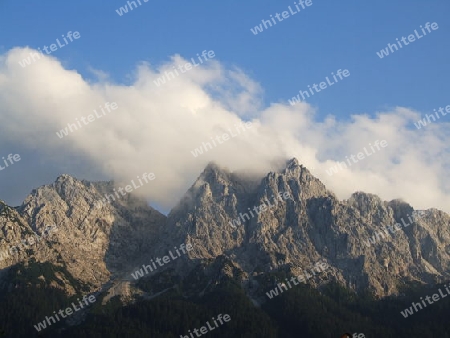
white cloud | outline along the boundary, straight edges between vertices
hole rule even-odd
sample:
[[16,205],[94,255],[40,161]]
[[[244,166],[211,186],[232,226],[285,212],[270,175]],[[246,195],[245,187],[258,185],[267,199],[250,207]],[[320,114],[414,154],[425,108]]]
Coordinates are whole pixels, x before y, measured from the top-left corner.
[[[13,152],[22,154],[22,169],[11,167],[0,173],[4,177],[8,177],[8,186],[0,179],[1,199],[18,198],[17,194],[5,192],[5,187],[11,187],[11,180],[24,197],[31,189],[43,183],[44,178],[64,172],[89,180],[114,177],[118,181],[127,182],[145,172],[155,172],[156,179],[135,192],[144,192],[149,201],[165,207],[172,207],[204,168],[209,161],[214,161],[233,170],[250,169],[258,172],[271,170],[275,159],[296,157],[341,198],[347,198],[351,192],[360,190],[377,194],[386,200],[402,198],[418,209],[436,207],[450,212],[450,184],[446,179],[450,165],[448,124],[443,120],[418,130],[411,124],[421,116],[418,112],[401,107],[378,113],[375,119],[363,114],[352,116],[352,120],[343,122],[330,115],[322,121],[316,121],[314,109],[304,102],[291,107],[288,103],[276,103],[262,108],[262,88],[239,69],[225,69],[216,59],[210,60],[157,88],[153,81],[175,66],[189,61],[176,55],[167,63],[156,69],[145,63],[138,65],[132,85],[111,84],[106,74],[100,70],[94,70],[99,76],[98,82],[90,83],[73,70],[64,69],[57,59],[48,56],[24,68],[18,63],[33,51],[27,48],[15,48],[0,57],[0,144],[9,146],[1,148],[0,157]],[[55,133],[82,116],[86,116],[106,102],[116,102],[120,108],[59,140]],[[330,177],[324,170],[355,153],[377,140],[385,139],[389,146]],[[196,158],[192,157],[191,150],[234,127],[244,119],[253,121],[252,128]],[[32,155],[41,158],[40,164],[25,162]]]

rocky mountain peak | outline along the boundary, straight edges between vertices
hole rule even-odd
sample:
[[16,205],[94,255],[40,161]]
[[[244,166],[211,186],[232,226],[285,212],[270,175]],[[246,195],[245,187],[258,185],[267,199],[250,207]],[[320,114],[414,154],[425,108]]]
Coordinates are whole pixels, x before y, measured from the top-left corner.
[[72,182],[78,179],[76,179],[76,178],[68,174],[62,174],[56,178],[55,182],[66,181],[72,181]]
[[[32,254],[35,260],[63,264],[75,278],[93,285],[101,285],[114,273],[123,273],[152,256],[159,256],[169,248],[177,247],[182,243],[191,243],[194,249],[185,256],[192,260],[189,264],[223,256],[246,276],[252,276],[253,271],[266,272],[288,266],[295,274],[322,260],[332,265],[324,276],[357,290],[369,289],[379,296],[395,294],[399,284],[412,280],[426,283],[447,277],[450,266],[450,216],[438,210],[416,211],[407,203],[399,200],[387,202],[372,194],[357,191],[347,200],[341,201],[294,158],[286,162],[285,168],[259,177],[231,172],[214,163],[208,164],[195,182],[172,210],[167,218],[148,206],[145,201],[129,195],[96,208],[95,203],[107,193],[112,194],[113,182],[85,182],[67,175],[60,175],[54,183],[35,189],[26,199],[20,208],[10,208],[0,202],[0,250],[32,230],[40,234],[47,225],[55,225],[58,229],[50,245],[42,240],[39,250]],[[29,253],[23,251],[12,261],[4,261],[7,267],[17,261],[27,261]]]
[[291,158],[293,159],[288,160],[286,164],[286,169],[292,170],[290,169],[295,169],[301,166],[299,163],[299,161],[295,158]]
[[228,184],[230,177],[230,172],[226,169],[219,167],[215,162],[210,162],[206,167],[192,187],[197,187],[202,186],[205,182],[211,187],[218,185]]
[[3,200],[0,200],[0,214],[4,208],[7,207],[7,206]]
[[[206,169],[183,200],[192,202],[169,216],[169,224],[178,241],[191,240],[198,249],[190,258],[208,259],[223,255],[250,275],[255,268],[269,271],[288,264],[293,270],[300,270],[320,259],[329,261],[333,267],[328,272],[333,279],[343,281],[349,287],[359,290],[369,288],[379,296],[396,293],[399,279],[428,281],[431,275],[436,277],[444,275],[446,267],[450,267],[450,253],[446,253],[447,238],[448,232],[437,232],[449,219],[445,213],[421,212],[421,219],[408,220],[407,215],[418,215],[406,202],[395,200],[388,203],[372,193],[356,192],[346,201],[341,201],[294,158],[286,162],[285,168],[268,174],[252,183],[244,177],[212,165]],[[400,227],[401,219],[409,224],[404,230]],[[278,196],[286,192],[289,196],[288,200]],[[438,251],[439,260],[431,256]]]
[[228,172],[228,170],[219,166],[217,163],[212,161],[213,162],[209,162],[205,168],[200,176],[205,175],[211,173],[217,173]]

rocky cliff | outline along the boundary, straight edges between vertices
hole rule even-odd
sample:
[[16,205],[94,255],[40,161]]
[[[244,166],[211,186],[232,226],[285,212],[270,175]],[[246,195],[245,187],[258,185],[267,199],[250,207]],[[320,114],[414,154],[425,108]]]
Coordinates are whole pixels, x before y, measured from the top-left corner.
[[110,203],[98,204],[104,193],[111,192],[114,186],[113,182],[85,182],[66,175],[59,176],[55,183],[33,190],[20,207],[12,208],[0,202],[0,252],[35,234],[41,235],[50,224],[58,229],[39,242],[19,250],[0,261],[0,267],[5,268],[31,258],[65,266],[74,277],[94,288],[98,288],[107,281],[127,274],[139,265],[149,261],[151,257],[162,257],[171,249],[183,243],[191,243],[195,249],[187,253],[190,262],[178,260],[171,266],[185,274],[198,263],[214,260],[219,256],[226,259],[242,277],[243,281],[251,280],[254,275],[285,268],[297,274],[322,260],[331,265],[313,284],[320,284],[332,279],[358,291],[369,289],[378,296],[397,294],[403,284],[412,282],[431,283],[449,279],[450,249],[450,216],[436,209],[416,211],[405,202],[397,200],[386,202],[374,195],[361,192],[354,193],[348,200],[341,201],[295,159],[291,159],[282,170],[258,178],[231,172],[214,164],[208,166],[167,217],[147,205],[145,201],[130,194]]

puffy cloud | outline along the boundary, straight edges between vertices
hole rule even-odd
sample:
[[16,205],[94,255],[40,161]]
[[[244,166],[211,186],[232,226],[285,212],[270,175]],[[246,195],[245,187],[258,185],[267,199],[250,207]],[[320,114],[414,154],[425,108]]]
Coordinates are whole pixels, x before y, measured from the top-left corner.
[[[22,161],[0,172],[0,187],[3,200],[16,204],[33,188],[64,172],[89,180],[114,178],[121,185],[145,173],[154,172],[157,178],[135,192],[143,194],[150,202],[166,209],[172,207],[211,160],[230,169],[262,173],[273,169],[280,159],[296,157],[341,198],[346,198],[354,191],[364,191],[378,194],[384,199],[402,198],[417,208],[436,207],[450,212],[450,182],[445,180],[449,168],[448,125],[444,119],[419,130],[413,125],[421,113],[401,107],[378,113],[375,118],[362,114],[352,116],[350,121],[339,121],[333,115],[317,122],[314,109],[305,102],[292,106],[286,103],[274,103],[267,107],[261,106],[262,87],[239,69],[227,69],[214,58],[179,75],[158,86],[155,82],[179,65],[189,62],[177,54],[157,69],[146,63],[138,64],[132,85],[112,84],[107,74],[97,69],[98,81],[91,84],[74,70],[65,69],[56,58],[44,56],[24,68],[18,63],[35,51],[28,48],[15,48],[0,57],[0,141],[3,146],[0,157],[12,152],[21,154]],[[326,170],[373,143],[377,140],[387,140],[388,146],[330,176]],[[119,107],[60,139],[55,133],[103,107],[106,102],[116,102]],[[195,158],[191,152],[208,141],[213,147]],[[240,134],[220,143],[215,137],[238,130]],[[252,121],[252,127],[246,130],[238,126],[247,121]]]

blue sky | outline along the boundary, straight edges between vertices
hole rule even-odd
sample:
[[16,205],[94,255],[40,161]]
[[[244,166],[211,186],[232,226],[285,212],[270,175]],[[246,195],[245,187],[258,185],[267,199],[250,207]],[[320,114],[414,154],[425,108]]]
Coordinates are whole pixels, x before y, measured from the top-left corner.
[[[227,66],[238,66],[264,87],[264,103],[286,101],[308,85],[320,81],[338,69],[349,69],[351,76],[341,83],[312,97],[307,101],[319,109],[318,118],[330,113],[346,120],[350,114],[373,113],[386,107],[403,106],[425,111],[450,103],[448,98],[449,86],[445,75],[450,73],[448,16],[450,5],[449,1],[374,1],[370,2],[350,1],[314,1],[312,6],[255,36],[249,30],[262,20],[293,5],[293,1],[224,1],[220,2],[202,1],[180,1],[173,3],[150,1],[122,16],[115,12],[126,1],[93,2],[84,0],[73,2],[47,1],[43,4],[32,1],[15,1],[1,0],[0,5],[0,45],[2,53],[16,46],[43,47],[70,30],[80,32],[81,38],[68,47],[57,50],[53,55],[63,61],[67,68],[78,70],[85,78],[92,78],[91,67],[107,72],[116,83],[128,84],[137,63],[144,60],[155,66],[168,60],[169,56],[177,53],[188,59],[205,50],[215,50],[216,58]],[[439,23],[439,29],[384,59],[379,59],[375,53],[399,37],[410,34],[428,21]]]

